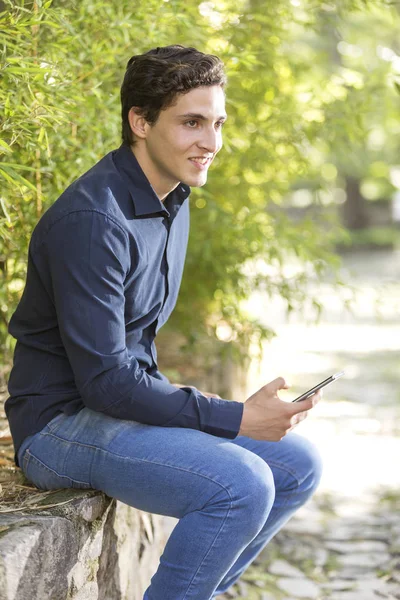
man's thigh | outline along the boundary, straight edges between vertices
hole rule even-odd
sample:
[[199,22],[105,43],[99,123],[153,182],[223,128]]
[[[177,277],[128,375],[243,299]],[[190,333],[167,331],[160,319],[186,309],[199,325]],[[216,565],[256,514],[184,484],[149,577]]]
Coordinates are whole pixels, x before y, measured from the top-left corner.
[[189,512],[201,509],[217,494],[225,490],[226,494],[234,496],[241,481],[251,482],[253,477],[256,484],[260,477],[272,478],[262,459],[250,449],[223,438],[210,435],[193,429],[160,427],[120,420],[85,408],[74,416],[60,415],[35,436],[23,460],[24,470],[29,478],[40,487],[93,487],[134,507],[150,512],[168,515],[180,518]]

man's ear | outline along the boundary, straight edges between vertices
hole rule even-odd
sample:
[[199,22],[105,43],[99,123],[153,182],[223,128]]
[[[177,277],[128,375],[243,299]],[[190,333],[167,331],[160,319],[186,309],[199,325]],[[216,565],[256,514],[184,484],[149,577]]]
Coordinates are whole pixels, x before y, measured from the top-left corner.
[[138,138],[145,139],[147,135],[148,124],[144,117],[136,112],[136,107],[131,107],[128,114],[128,120],[132,131]]

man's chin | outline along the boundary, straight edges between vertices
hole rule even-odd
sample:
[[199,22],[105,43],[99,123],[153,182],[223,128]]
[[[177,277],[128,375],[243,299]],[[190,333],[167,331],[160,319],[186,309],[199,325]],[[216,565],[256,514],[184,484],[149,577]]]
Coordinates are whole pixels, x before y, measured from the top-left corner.
[[207,174],[206,174],[201,177],[188,177],[184,180],[182,180],[182,182],[190,187],[202,187],[207,181]]

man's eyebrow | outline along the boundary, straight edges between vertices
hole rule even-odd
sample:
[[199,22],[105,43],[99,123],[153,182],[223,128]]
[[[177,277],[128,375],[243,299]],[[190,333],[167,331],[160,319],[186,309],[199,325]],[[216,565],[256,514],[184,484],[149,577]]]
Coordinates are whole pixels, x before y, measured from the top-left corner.
[[[203,115],[199,113],[184,113],[186,114],[178,115],[178,118],[189,118],[207,121],[207,118]],[[227,115],[223,114],[216,119],[218,121],[223,120],[224,122],[227,118]]]

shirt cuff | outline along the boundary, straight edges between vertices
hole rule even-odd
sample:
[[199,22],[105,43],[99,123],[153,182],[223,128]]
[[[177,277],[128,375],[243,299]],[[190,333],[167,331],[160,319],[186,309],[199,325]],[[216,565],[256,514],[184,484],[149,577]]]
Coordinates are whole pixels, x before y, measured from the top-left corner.
[[205,432],[213,435],[230,439],[236,438],[239,432],[244,408],[244,403],[236,401],[213,398],[212,400],[211,409],[209,416],[208,421],[203,430]]

